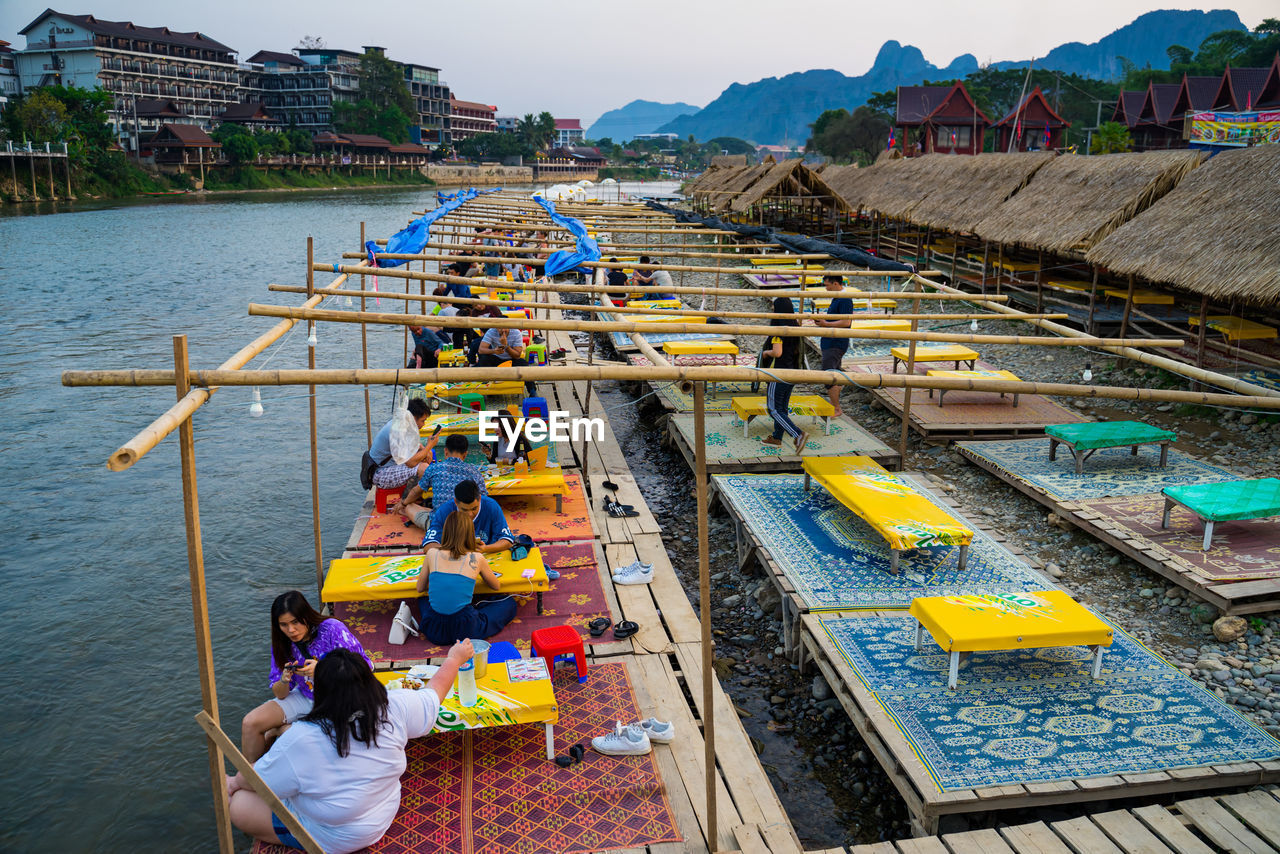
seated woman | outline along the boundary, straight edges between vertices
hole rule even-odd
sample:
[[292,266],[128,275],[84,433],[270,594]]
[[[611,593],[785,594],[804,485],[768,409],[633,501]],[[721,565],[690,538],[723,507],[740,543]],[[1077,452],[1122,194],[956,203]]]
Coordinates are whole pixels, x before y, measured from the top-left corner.
[[313,704],[313,683],[316,661],[331,650],[343,648],[368,658],[359,641],[340,620],[324,617],[314,609],[300,592],[293,590],[277,596],[271,607],[271,648],[270,689],[274,696],[243,717],[241,750],[251,762],[267,752],[267,735],[278,735],[291,724],[311,711]]
[[[387,832],[399,809],[401,797],[400,778],[407,766],[405,751],[408,740],[429,734],[460,666],[475,654],[469,639],[453,644],[444,663],[423,690],[387,691],[374,676],[367,661],[357,653],[338,647],[315,664],[315,707],[277,741],[272,750],[254,764],[255,770],[321,847],[331,854],[346,854],[376,843]],[[303,847],[261,797],[251,789],[242,774],[228,778],[231,823],[261,842]]]
[[486,639],[497,634],[516,617],[517,604],[514,598],[507,596],[481,599],[473,604],[476,580],[479,576],[492,591],[499,590],[499,581],[481,550],[470,515],[457,509],[445,519],[439,547],[427,551],[417,582],[417,592],[428,594],[419,598],[420,628],[431,643],[443,645],[460,638]]

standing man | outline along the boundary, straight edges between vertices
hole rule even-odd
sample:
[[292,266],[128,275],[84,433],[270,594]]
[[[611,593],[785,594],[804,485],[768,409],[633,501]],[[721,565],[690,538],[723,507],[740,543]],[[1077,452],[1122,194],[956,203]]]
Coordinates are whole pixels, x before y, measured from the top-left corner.
[[[849,347],[849,339],[841,337],[824,337],[820,339],[821,370],[841,370],[842,360]],[[833,297],[826,313],[830,315],[848,315],[853,313],[852,299],[848,297]],[[827,387],[828,397],[834,409],[833,417],[839,417],[843,414],[840,401],[841,386],[833,384]],[[846,317],[842,319],[828,320],[816,317],[815,324],[824,328],[851,328],[852,318]],[[823,285],[827,291],[840,291],[843,286],[843,278],[838,275],[823,275]]]

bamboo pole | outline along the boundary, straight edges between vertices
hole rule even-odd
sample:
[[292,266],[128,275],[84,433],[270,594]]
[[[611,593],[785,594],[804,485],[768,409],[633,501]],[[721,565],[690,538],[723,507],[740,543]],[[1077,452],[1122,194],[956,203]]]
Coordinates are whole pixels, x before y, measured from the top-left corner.
[[[193,390],[181,400],[131,439],[116,452],[108,462],[108,469],[115,471],[121,471],[131,466],[177,428],[188,417],[208,400],[216,388],[198,388]],[[243,347],[219,367],[225,370],[234,370],[242,367],[262,352],[295,325],[297,321],[293,319],[285,319]],[[348,274],[344,273],[331,283],[332,288],[347,282]],[[303,305],[314,306],[324,298],[318,295],[307,300]],[[358,273],[364,264],[351,269]]]
[[[689,265],[676,265],[653,263],[594,261],[581,261],[581,267],[612,269],[641,269],[650,271],[664,269],[670,272],[680,271],[742,275],[761,272],[758,267],[732,267]],[[402,260],[406,261],[427,260],[455,262],[460,261],[482,264],[492,263],[493,258],[481,255],[450,255],[427,253],[375,253],[375,259]],[[878,277],[887,276],[905,278],[915,275],[928,276],[940,275],[940,271],[928,270],[916,274],[908,270],[890,271],[840,270],[839,275],[846,277]],[[521,258],[524,266],[545,267],[546,258]],[[343,270],[343,265],[322,264],[319,269],[326,272],[334,267]],[[653,249],[647,249],[645,255],[657,254]],[[385,274],[393,274],[394,268],[384,269]]]
[[[265,783],[248,760],[221,729],[217,721],[203,711],[195,715],[195,720],[205,732],[210,742],[219,746],[237,769],[246,779],[255,793],[261,797],[303,847],[308,854],[326,854],[280,799]],[[225,779],[222,783],[225,792]]]
[[[709,324],[617,321],[542,320],[528,318],[479,318],[344,311],[258,304],[249,304],[249,316],[290,317],[298,319],[347,323],[364,322],[396,326],[407,324],[462,328],[545,329],[563,331],[615,332],[661,334],[707,333]],[[1014,344],[1051,347],[1112,346],[1181,347],[1185,342],[1180,339],[1109,339],[1084,337],[1076,339],[1011,335],[979,335],[967,333],[914,332],[881,330],[754,325],[750,324],[715,324],[712,332],[726,336],[745,335],[795,337],[844,337],[855,339],[922,341],[973,344]]]
[[[1280,398],[1280,391],[1248,383],[1233,377],[1193,367],[1177,360],[1152,353],[1146,353],[1125,345],[1084,345],[1089,346],[1099,346],[1109,352],[1189,378],[1234,391],[1242,395],[1266,398]],[[1073,339],[1082,344],[1088,335],[1071,328],[1048,321],[1029,321],[1032,325]],[[990,298],[980,298],[970,295],[971,302],[986,304],[999,314],[1007,314],[1012,310],[1000,305],[994,304]],[[963,293],[954,288],[936,283],[930,283],[941,291],[957,294]],[[1139,345],[1145,346],[1151,343],[1144,339]]]
[[[908,438],[909,434],[909,419],[912,396],[912,389],[908,386],[904,391],[903,407],[899,449],[900,460],[905,467]],[[911,375],[914,371],[917,341],[913,340],[909,342],[906,373]],[[918,332],[918,320],[911,320],[911,332]],[[918,311],[919,305],[918,297],[913,303],[913,311]],[[913,279],[912,286],[918,291],[920,286]]]
[[[367,446],[371,447],[372,441],[370,392],[367,385],[364,389],[364,398],[366,421]],[[361,323],[361,337],[362,365],[363,369],[368,369],[368,354],[367,325]],[[366,309],[365,274],[360,275],[360,309],[363,313]],[[366,238],[366,222],[360,221],[360,244],[363,248]],[[323,289],[324,293],[334,292],[338,289]]]
[[1094,321],[1096,309],[1096,304],[1098,281],[1098,267],[1093,265],[1087,320],[1085,331],[1089,334],[1094,334]]
[[[194,432],[191,418],[185,418],[179,428],[180,459],[191,599],[203,711],[215,724],[219,717],[205,579],[194,450]],[[222,751],[211,738],[207,744],[210,779],[212,788],[220,854],[233,854],[234,846]],[[189,391],[187,376],[189,369],[186,335],[174,335],[173,340],[176,397],[181,401]]]
[[706,449],[705,432],[705,383],[699,382],[694,385],[694,423],[696,512],[698,531],[699,601],[701,634],[700,638],[702,675],[705,787],[708,849],[714,853],[717,849],[716,783],[718,778],[716,769],[714,714],[713,647],[711,631],[711,601],[709,564]]
[[[768,312],[736,311],[723,311],[715,309],[668,308],[592,305],[572,305],[574,311],[599,314],[635,314],[649,316],[659,315],[701,317],[727,317],[753,319],[771,319],[781,317],[803,320],[820,317],[827,319],[968,320],[972,319],[1017,320],[1044,319],[1069,319],[1071,315],[1064,313],[1033,313],[1019,312],[1009,315],[995,315],[991,313],[912,313],[860,312],[836,315],[807,312],[783,314]],[[470,298],[430,294],[412,295],[316,288],[315,293],[327,295],[374,296],[394,300],[405,300],[426,303],[446,303],[460,305],[497,305],[504,308],[543,308],[548,304],[544,301],[504,300],[496,302],[490,299]],[[308,293],[304,286],[270,284],[267,289],[272,292],[295,293]],[[862,293],[846,292],[853,298],[864,299]],[[536,294],[544,293],[546,289],[536,288]],[[759,296],[773,297],[775,293],[770,292]],[[816,293],[808,293],[807,297],[814,297]],[[590,292],[594,298],[595,292],[593,288]]]
[[1128,329],[1134,295],[1135,285],[1135,276],[1129,273],[1128,281],[1126,301],[1122,317],[1120,334],[1123,338]]
[[[423,278],[429,281],[467,284],[473,287],[500,288],[511,289],[512,283],[502,279],[496,279],[425,273],[395,268],[378,268],[378,275],[393,278]],[[634,286],[592,286],[538,282],[524,283],[522,289],[534,291],[544,290],[568,293],[591,293],[596,291],[610,293],[631,293],[635,291]],[[756,288],[718,288],[717,292],[730,296],[783,296],[812,298],[814,292],[801,289],[770,289],[766,294]],[[847,296],[860,299],[875,298],[898,298],[902,293],[891,291],[862,291],[854,289],[826,292],[834,296]],[[317,264],[317,271],[347,273],[369,272],[369,268],[363,265],[339,265]],[[974,301],[970,294],[949,295],[945,292],[922,294],[921,299],[941,301]],[[674,285],[669,289],[671,293],[701,295],[714,289],[703,287],[679,287]],[[842,277],[897,275],[858,271],[840,271]],[[1008,302],[1008,297],[985,297],[988,302]],[[937,289],[943,287],[927,278],[926,284]]]
[[[471,382],[553,382],[573,380],[671,382],[781,382],[818,385],[852,385],[864,388],[898,388],[929,389],[1179,403],[1280,410],[1280,396],[1257,396],[1158,389],[1018,381],[985,378],[909,376],[904,374],[850,374],[842,371],[776,370],[766,372],[751,366],[673,366],[668,368],[609,364],[497,368],[371,369],[189,370],[187,379],[193,386],[377,385]],[[168,386],[176,381],[172,369],[136,369],[130,370],[65,371],[61,383],[68,387],[122,386],[127,387]]]
[[[314,553],[318,596],[322,590],[324,578],[320,517],[318,471],[318,442],[316,384],[310,384],[308,388],[309,410],[309,426]],[[308,298],[314,298],[313,245],[313,236],[307,235],[307,257],[308,265],[307,276]],[[316,369],[316,359],[315,346],[308,341],[308,368],[313,371]],[[309,333],[315,330],[315,320],[308,324]]]

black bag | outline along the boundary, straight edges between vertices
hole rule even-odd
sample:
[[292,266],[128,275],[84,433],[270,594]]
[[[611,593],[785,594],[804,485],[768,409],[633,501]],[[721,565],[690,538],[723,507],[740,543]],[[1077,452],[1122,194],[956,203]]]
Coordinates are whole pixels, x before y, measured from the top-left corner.
[[367,490],[373,488],[373,478],[374,472],[381,466],[371,456],[367,450],[362,454],[360,477],[360,481],[363,489]]

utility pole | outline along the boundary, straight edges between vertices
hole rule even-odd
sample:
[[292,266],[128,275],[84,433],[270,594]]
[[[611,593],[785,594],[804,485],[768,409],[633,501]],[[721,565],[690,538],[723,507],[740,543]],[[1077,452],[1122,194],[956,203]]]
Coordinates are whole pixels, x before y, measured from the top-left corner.
[[1100,124],[1101,108],[1104,103],[1114,103],[1104,99],[1093,99],[1097,109],[1096,117],[1094,126],[1086,129],[1086,139],[1085,154],[1091,153],[1091,145],[1092,133],[1099,128]]

